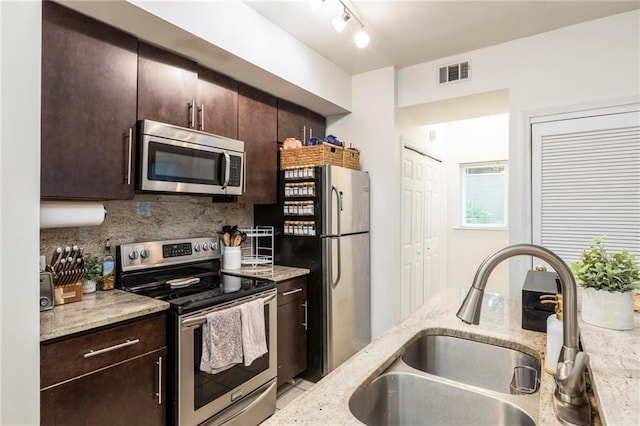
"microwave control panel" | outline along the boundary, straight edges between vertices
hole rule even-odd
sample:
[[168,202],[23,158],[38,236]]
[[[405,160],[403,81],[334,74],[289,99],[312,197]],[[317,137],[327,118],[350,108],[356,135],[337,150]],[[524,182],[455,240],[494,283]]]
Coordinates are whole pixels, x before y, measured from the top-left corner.
[[242,171],[241,158],[242,157],[230,155],[230,167],[229,186],[237,187],[241,186],[241,175]]

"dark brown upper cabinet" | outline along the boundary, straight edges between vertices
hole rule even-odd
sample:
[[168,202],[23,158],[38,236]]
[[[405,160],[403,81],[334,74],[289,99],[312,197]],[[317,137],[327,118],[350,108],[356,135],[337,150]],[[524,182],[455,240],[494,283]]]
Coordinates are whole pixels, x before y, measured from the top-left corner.
[[197,128],[197,110],[198,68],[197,63],[177,55],[139,41],[138,50],[138,95],[137,116],[139,120],[147,119],[184,127]]
[[238,84],[235,80],[203,67],[198,67],[197,102],[197,129],[219,135],[236,139],[238,138]]
[[133,149],[130,135],[136,119],[137,51],[137,39],[105,24],[77,13],[58,4],[46,1],[42,5],[41,167],[41,199],[132,199],[134,193],[130,154]]
[[295,104],[278,98],[278,142],[283,143],[286,138],[294,138],[299,140],[304,144],[309,138],[313,137],[324,138],[326,130],[326,121],[324,117]]
[[271,204],[277,201],[277,99],[273,96],[246,85],[240,83],[238,102],[238,139],[245,141],[246,161],[246,191],[244,195],[237,198],[239,202],[247,204]]
[[232,138],[237,138],[238,128],[238,83],[232,79],[209,69],[205,68],[190,60],[165,50],[140,42],[139,47],[138,90],[138,120],[147,119],[203,131]]

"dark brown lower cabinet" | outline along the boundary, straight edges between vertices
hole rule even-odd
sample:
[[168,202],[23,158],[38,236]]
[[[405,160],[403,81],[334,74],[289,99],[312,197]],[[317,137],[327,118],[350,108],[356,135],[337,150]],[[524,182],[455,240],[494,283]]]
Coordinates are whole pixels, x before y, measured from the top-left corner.
[[307,336],[306,325],[307,281],[306,276],[292,279],[278,284],[277,337],[277,345],[278,373],[277,386],[279,387],[306,369],[307,363]]
[[89,425],[166,425],[166,337],[165,317],[163,315],[135,321],[43,345],[41,349],[41,424],[62,426]]
[[159,369],[165,369],[166,353],[165,349],[114,365],[42,391],[41,396],[41,425],[165,425],[165,389],[161,390],[161,396],[156,395],[160,390],[158,383],[162,376]]

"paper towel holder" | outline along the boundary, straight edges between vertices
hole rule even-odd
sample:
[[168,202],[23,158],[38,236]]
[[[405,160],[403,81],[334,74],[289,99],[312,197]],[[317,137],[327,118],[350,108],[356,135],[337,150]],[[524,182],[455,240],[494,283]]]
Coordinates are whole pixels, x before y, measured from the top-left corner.
[[73,201],[41,201],[40,208],[40,229],[74,227],[97,226],[103,223],[107,214],[107,210],[102,202],[88,201],[79,202]]

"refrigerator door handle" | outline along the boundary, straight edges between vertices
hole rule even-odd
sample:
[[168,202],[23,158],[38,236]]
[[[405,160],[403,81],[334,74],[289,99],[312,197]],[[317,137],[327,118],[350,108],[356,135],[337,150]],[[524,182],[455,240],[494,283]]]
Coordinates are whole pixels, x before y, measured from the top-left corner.
[[333,192],[335,192],[337,197],[337,236],[340,237],[341,235],[341,212],[343,209],[343,192],[338,190],[333,184],[331,190],[333,196]]
[[336,288],[340,280],[341,276],[341,238],[337,238],[337,276],[334,282],[333,277],[333,263],[332,257],[333,259],[332,240],[329,241],[329,253],[328,257],[330,280],[331,285],[332,289]]

